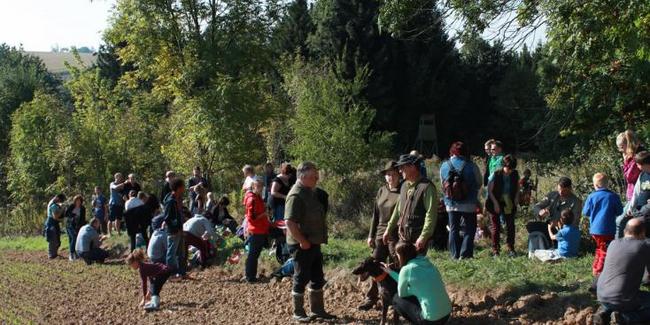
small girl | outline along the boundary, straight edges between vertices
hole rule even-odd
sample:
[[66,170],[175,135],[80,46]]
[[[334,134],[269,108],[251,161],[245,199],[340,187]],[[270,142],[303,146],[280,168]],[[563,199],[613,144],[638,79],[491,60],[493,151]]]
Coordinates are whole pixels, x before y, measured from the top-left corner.
[[[171,274],[169,266],[159,263],[149,263],[145,262],[146,254],[142,249],[135,249],[126,259],[126,264],[130,266],[131,268],[139,271],[142,283],[143,298],[138,306],[143,307],[147,311],[151,311],[158,310],[160,305],[160,299],[159,295],[163,286]],[[147,289],[150,284],[149,290]]]

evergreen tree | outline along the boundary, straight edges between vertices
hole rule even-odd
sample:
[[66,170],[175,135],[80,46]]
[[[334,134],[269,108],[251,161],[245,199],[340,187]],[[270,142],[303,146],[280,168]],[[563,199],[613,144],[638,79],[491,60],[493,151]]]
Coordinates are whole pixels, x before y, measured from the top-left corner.
[[308,5],[306,0],[295,0],[287,6],[286,11],[282,17],[280,22],[274,32],[273,42],[275,50],[281,55],[288,52],[292,53],[296,52],[305,58],[309,57],[309,50],[307,44],[307,40],[309,36],[314,30],[314,25],[310,15]]

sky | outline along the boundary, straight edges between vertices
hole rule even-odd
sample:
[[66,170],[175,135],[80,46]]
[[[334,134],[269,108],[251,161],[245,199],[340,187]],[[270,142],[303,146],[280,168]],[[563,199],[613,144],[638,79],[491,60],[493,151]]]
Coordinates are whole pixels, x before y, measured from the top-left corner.
[[[54,47],[64,48],[85,46],[97,49],[101,43],[102,32],[107,26],[107,22],[116,0],[0,0],[0,43],[6,43],[12,46],[21,47],[27,51],[51,51]],[[545,25],[540,30],[526,38],[525,42],[529,47],[533,47],[538,43],[545,40]],[[483,37],[490,38],[491,34],[488,30]]]
[[107,26],[107,19],[116,0],[0,0],[1,5],[0,16],[0,44],[5,43],[17,47],[21,45],[25,51],[49,51],[56,46],[60,48],[73,46],[80,47],[84,46],[98,48],[101,42],[102,32]]

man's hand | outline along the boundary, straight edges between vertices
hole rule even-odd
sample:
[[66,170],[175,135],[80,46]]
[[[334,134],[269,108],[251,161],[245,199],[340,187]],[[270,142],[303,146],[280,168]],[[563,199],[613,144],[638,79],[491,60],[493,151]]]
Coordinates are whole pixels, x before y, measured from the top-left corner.
[[387,230],[383,235],[382,238],[384,244],[387,245],[388,245],[390,240],[390,236]]
[[309,241],[305,240],[306,241],[300,242],[300,248],[303,250],[309,250],[311,247],[311,243]]
[[371,248],[375,248],[375,242],[373,238],[368,238],[367,241],[367,245]]
[[548,208],[544,208],[546,209],[541,209],[539,212],[539,216],[543,218],[548,216],[549,214],[550,216],[550,210],[549,212]]
[[422,238],[418,238],[415,244],[416,249],[419,251],[420,251],[424,250],[427,243],[427,241]]

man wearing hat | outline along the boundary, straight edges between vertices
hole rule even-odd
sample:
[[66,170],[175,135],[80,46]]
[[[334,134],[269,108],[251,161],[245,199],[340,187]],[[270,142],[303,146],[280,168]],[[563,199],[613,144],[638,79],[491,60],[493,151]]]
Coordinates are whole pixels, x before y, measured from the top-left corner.
[[419,166],[420,158],[415,155],[401,155],[399,160],[396,165],[405,180],[401,187],[400,196],[382,239],[386,245],[396,239],[392,234],[396,229],[398,232],[398,237],[400,241],[411,243],[415,245],[419,254],[425,255],[428,248],[428,243],[434,232],[437,219],[438,199],[435,187],[431,181],[421,175]]
[[[396,261],[394,247],[394,242],[388,245],[384,243],[382,237],[387,228],[395,207],[399,201],[400,191],[400,177],[396,161],[392,160],[386,163],[380,174],[384,177],[386,184],[380,187],[376,196],[371,223],[370,232],[367,241],[368,246],[373,249],[373,258],[378,261],[384,262],[388,259],[392,262]],[[378,286],[376,281],[371,281],[371,286],[366,295],[366,299],[358,308],[361,310],[369,310],[373,308],[378,300]],[[393,238],[397,234],[394,230]]]
[[562,210],[567,209],[571,209],[573,213],[576,217],[573,223],[575,225],[579,225],[580,218],[582,211],[582,201],[572,192],[572,181],[567,177],[561,177],[558,182],[557,191],[553,191],[547,194],[545,198],[536,204],[533,209],[535,215],[544,221],[554,221],[559,220]]

